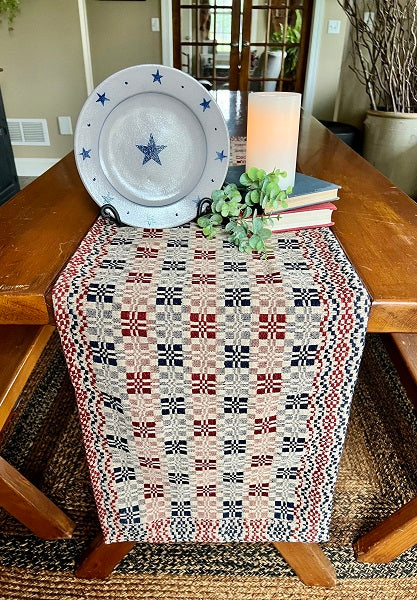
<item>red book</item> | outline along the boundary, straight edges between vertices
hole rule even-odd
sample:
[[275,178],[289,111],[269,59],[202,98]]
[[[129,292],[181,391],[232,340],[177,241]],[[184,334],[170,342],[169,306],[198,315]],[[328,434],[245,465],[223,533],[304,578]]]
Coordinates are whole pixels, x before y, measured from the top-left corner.
[[274,232],[288,231],[298,229],[302,229],[329,226],[333,225],[332,218],[332,214],[336,207],[333,203],[327,202],[296,209],[277,212],[270,216],[272,223],[266,226]]

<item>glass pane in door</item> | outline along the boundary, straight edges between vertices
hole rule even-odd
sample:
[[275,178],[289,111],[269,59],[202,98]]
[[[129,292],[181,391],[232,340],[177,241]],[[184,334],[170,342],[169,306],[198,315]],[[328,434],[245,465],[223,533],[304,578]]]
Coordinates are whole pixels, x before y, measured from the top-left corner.
[[[247,89],[254,91],[301,91],[304,77],[303,69],[306,65],[299,65],[301,54],[301,49],[306,47],[305,35],[307,31],[304,21],[306,8],[304,1],[278,0],[271,0],[267,3],[263,0],[245,0],[243,38],[250,37],[249,54],[247,61],[243,63],[248,70]],[[307,16],[310,18],[310,9]],[[245,39],[243,44],[245,48]]]
[[[180,24],[177,28],[179,32],[180,58],[178,52],[176,56],[176,65],[178,69],[178,62],[181,68],[197,79],[211,85],[212,89],[228,88],[230,83],[231,57],[233,52],[238,52],[238,42],[234,44],[232,39],[233,25],[233,8],[236,4],[236,0],[182,0],[176,5],[179,5]],[[238,74],[234,74],[237,81]]]

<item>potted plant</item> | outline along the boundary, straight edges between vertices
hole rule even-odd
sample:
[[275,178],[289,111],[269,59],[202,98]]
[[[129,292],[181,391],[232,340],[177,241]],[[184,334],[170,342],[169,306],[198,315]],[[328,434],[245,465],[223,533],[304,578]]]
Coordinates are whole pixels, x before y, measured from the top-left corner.
[[351,23],[351,31],[353,63],[351,68],[365,88],[370,101],[370,109],[367,114],[364,125],[364,156],[368,160],[408,194],[417,197],[417,38],[416,34],[417,22],[417,0],[375,0],[371,3],[360,0],[337,0]]
[[[285,53],[284,72],[284,76],[291,77],[295,73],[297,65],[299,50],[299,46],[301,39],[302,16],[300,9],[295,9],[295,20],[294,25],[288,25],[285,29],[283,23],[278,23],[278,29],[272,33],[271,40],[274,44],[297,44],[299,45],[288,46]],[[271,48],[271,50],[275,50],[275,48]]]
[[[284,27],[283,23],[278,23],[277,28],[270,37],[270,45],[267,51],[267,56],[266,77],[275,81],[265,81],[265,91],[275,91],[276,87],[276,82],[280,75],[282,66],[282,61],[284,58],[284,77],[291,77],[295,72],[297,64],[299,49],[299,45],[286,47],[286,52],[283,51],[283,45],[290,44],[299,44],[301,39],[301,32],[302,18],[300,9],[295,9],[295,24]],[[265,65],[265,53],[262,53],[259,58],[257,67],[254,73],[255,77],[262,77],[263,72]]]
[[12,25],[14,20],[20,9],[20,0],[0,0],[0,24],[4,18],[7,20],[9,31],[12,31],[13,29]]

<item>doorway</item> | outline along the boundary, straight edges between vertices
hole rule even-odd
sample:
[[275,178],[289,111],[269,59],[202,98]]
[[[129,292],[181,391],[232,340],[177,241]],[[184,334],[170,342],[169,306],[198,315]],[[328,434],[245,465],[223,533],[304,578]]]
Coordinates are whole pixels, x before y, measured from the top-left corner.
[[174,66],[205,82],[214,89],[224,89],[254,91],[303,91],[305,78],[312,16],[313,0],[209,0],[172,0]]

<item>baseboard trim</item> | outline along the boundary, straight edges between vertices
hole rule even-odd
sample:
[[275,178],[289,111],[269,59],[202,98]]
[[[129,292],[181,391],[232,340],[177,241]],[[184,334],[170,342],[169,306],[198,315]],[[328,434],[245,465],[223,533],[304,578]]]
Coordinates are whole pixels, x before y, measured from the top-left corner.
[[15,158],[16,171],[18,176],[37,176],[42,175],[46,171],[57,163],[61,159],[57,158]]

